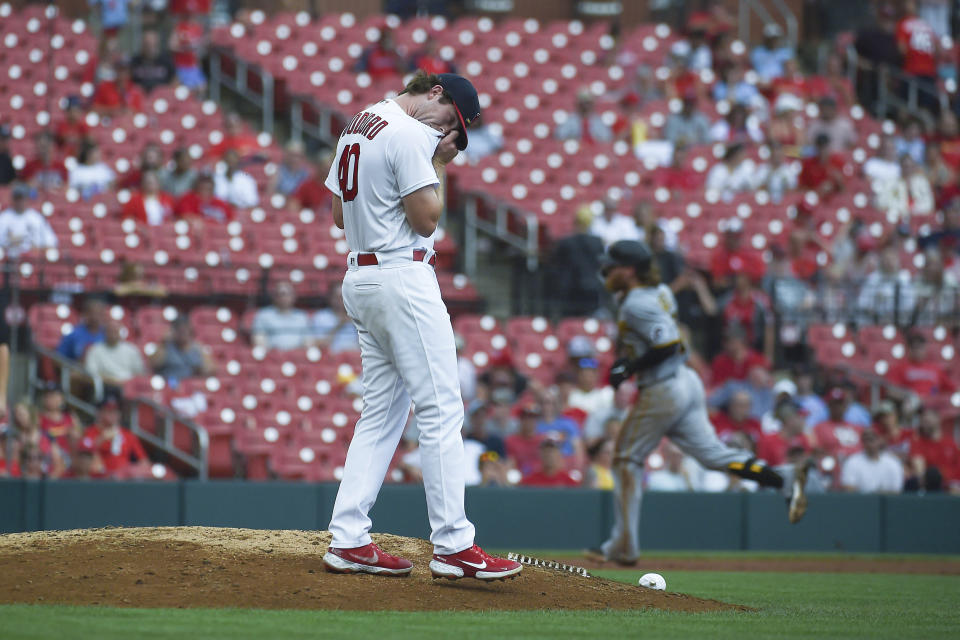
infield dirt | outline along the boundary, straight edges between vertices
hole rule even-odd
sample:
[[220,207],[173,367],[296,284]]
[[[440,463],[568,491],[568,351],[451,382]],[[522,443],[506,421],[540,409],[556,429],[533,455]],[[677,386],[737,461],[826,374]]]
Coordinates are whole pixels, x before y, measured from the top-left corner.
[[337,575],[324,572],[322,558],[331,537],[327,532],[281,531],[197,527],[78,530],[0,535],[0,603],[19,603],[126,606],[130,607],[312,609],[429,611],[442,610],[617,609],[656,609],[693,612],[748,609],[744,607],[680,594],[659,592],[594,577],[588,578],[527,566],[516,580],[488,583],[471,580],[432,580],[428,567],[432,549],[427,541],[382,534],[373,538],[386,551],[414,561],[415,569],[408,578],[394,578],[366,575]]

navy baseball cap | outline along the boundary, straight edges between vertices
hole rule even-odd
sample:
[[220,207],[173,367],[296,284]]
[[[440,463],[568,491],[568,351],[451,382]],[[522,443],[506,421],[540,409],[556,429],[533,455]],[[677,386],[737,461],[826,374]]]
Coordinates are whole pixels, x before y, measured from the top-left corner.
[[462,151],[466,148],[468,143],[467,128],[480,117],[480,107],[477,91],[470,81],[460,75],[448,73],[437,74],[440,85],[452,100],[460,122],[459,134],[456,141],[457,148]]

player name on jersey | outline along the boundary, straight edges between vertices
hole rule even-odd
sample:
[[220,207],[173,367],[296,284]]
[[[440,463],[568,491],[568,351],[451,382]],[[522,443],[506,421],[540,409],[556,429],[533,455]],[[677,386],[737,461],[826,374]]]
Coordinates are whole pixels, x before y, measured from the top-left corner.
[[363,136],[372,141],[389,123],[378,115],[365,111],[357,115],[343,132],[342,135],[358,134]]

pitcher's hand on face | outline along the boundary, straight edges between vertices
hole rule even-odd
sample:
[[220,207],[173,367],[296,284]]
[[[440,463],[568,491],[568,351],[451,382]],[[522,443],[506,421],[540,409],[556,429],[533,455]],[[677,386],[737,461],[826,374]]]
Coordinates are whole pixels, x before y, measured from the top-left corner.
[[459,150],[456,145],[456,140],[459,134],[458,130],[452,130],[443,136],[436,149],[434,155],[434,160],[444,165],[452,161],[456,156]]

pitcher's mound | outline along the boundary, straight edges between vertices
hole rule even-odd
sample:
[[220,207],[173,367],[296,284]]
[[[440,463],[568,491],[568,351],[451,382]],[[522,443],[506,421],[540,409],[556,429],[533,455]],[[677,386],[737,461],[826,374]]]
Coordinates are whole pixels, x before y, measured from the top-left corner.
[[650,608],[694,612],[745,609],[715,601],[655,591],[598,578],[586,578],[541,568],[525,567],[519,578],[506,582],[484,583],[474,580],[432,580],[428,567],[432,549],[426,541],[389,535],[373,536],[384,550],[413,560],[416,568],[408,578],[394,578],[366,575],[340,575],[325,573],[321,559],[331,538],[328,532],[282,531],[198,527],[104,529],[0,535],[0,602],[151,607],[208,607],[424,611],[431,610],[614,609]]

